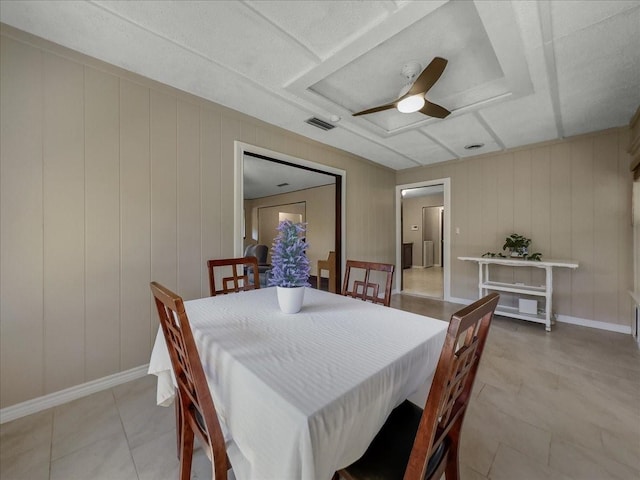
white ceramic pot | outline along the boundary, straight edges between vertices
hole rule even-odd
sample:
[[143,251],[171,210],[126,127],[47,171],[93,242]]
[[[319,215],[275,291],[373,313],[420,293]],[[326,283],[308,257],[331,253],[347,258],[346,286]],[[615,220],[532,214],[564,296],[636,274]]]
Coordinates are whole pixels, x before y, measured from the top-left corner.
[[283,287],[277,286],[277,296],[280,309],[285,313],[290,314],[299,312],[302,306],[304,295],[305,287]]

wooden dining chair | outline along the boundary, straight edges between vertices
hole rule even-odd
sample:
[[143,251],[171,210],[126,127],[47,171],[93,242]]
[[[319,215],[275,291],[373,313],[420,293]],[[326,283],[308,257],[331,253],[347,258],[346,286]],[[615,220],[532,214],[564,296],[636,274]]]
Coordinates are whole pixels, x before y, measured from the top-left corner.
[[[392,264],[347,260],[344,280],[342,290],[342,295],[348,296],[389,306],[391,299],[391,291],[394,268]],[[382,273],[373,275],[377,278],[372,278],[372,272],[380,272]],[[383,287],[384,296],[378,296]],[[384,281],[379,277],[384,275]],[[363,279],[356,279],[351,277],[358,277]]]
[[424,410],[407,400],[393,411],[363,456],[353,464],[338,472],[333,478],[338,479],[338,474],[346,480],[439,480],[444,472],[446,480],[459,480],[458,454],[461,430],[479,363],[486,341],[490,325],[500,295],[492,293],[452,315],[450,323]]
[[224,437],[218,418],[184,306],[182,298],[156,282],[150,284],[154,296],[161,326],[165,339],[177,385],[177,434],[180,465],[180,480],[190,480],[195,434],[199,437],[203,448],[212,464],[212,480],[227,480],[227,470],[231,467],[227,455]]
[[322,270],[326,270],[328,273],[328,291],[332,293],[336,292],[336,251],[330,251],[327,260],[317,260],[317,290],[321,289]]
[[[258,261],[256,257],[252,256],[246,257],[208,260],[207,264],[209,276],[210,295],[215,296],[219,294],[225,294],[255,289],[259,289],[260,285]],[[216,272],[223,276],[220,278],[219,289],[216,282]]]

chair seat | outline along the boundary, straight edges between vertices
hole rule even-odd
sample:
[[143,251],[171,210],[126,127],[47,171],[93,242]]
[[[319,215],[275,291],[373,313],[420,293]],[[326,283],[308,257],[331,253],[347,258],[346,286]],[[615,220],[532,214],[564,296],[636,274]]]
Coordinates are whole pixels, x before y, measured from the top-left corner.
[[[420,407],[407,400],[393,410],[385,423],[372,442],[365,454],[357,461],[343,471],[358,480],[402,480],[406,469],[423,411]],[[430,477],[438,466],[446,452],[447,446],[445,440],[436,450],[429,459],[426,478]]]

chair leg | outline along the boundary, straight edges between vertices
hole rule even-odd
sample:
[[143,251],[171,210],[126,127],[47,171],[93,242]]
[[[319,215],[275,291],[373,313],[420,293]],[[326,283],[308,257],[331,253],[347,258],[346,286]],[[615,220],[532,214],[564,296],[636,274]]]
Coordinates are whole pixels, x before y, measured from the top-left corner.
[[177,452],[177,456],[180,460],[181,446],[182,440],[181,436],[182,432],[182,416],[180,404],[180,397],[176,389],[175,401],[174,399],[175,406],[176,428]]
[[182,425],[181,443],[180,468],[179,476],[180,480],[190,480],[194,445],[194,433],[190,426],[186,423]]
[[460,480],[459,473],[459,441],[460,437],[458,431],[458,434],[450,435],[451,442],[449,446],[449,451],[447,455],[445,470],[445,476],[446,480]]

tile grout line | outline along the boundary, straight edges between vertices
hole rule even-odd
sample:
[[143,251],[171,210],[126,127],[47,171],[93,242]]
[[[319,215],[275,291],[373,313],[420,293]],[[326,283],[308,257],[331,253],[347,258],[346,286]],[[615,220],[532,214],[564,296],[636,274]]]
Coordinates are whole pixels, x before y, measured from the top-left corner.
[[137,479],[139,480],[140,476],[138,471],[138,467],[133,456],[132,450],[130,444],[126,428],[124,427],[124,423],[120,409],[119,404],[114,391],[114,387],[110,388],[113,398],[115,407],[118,413],[118,418],[124,434],[127,445],[127,449],[129,453],[129,456],[132,462]]

